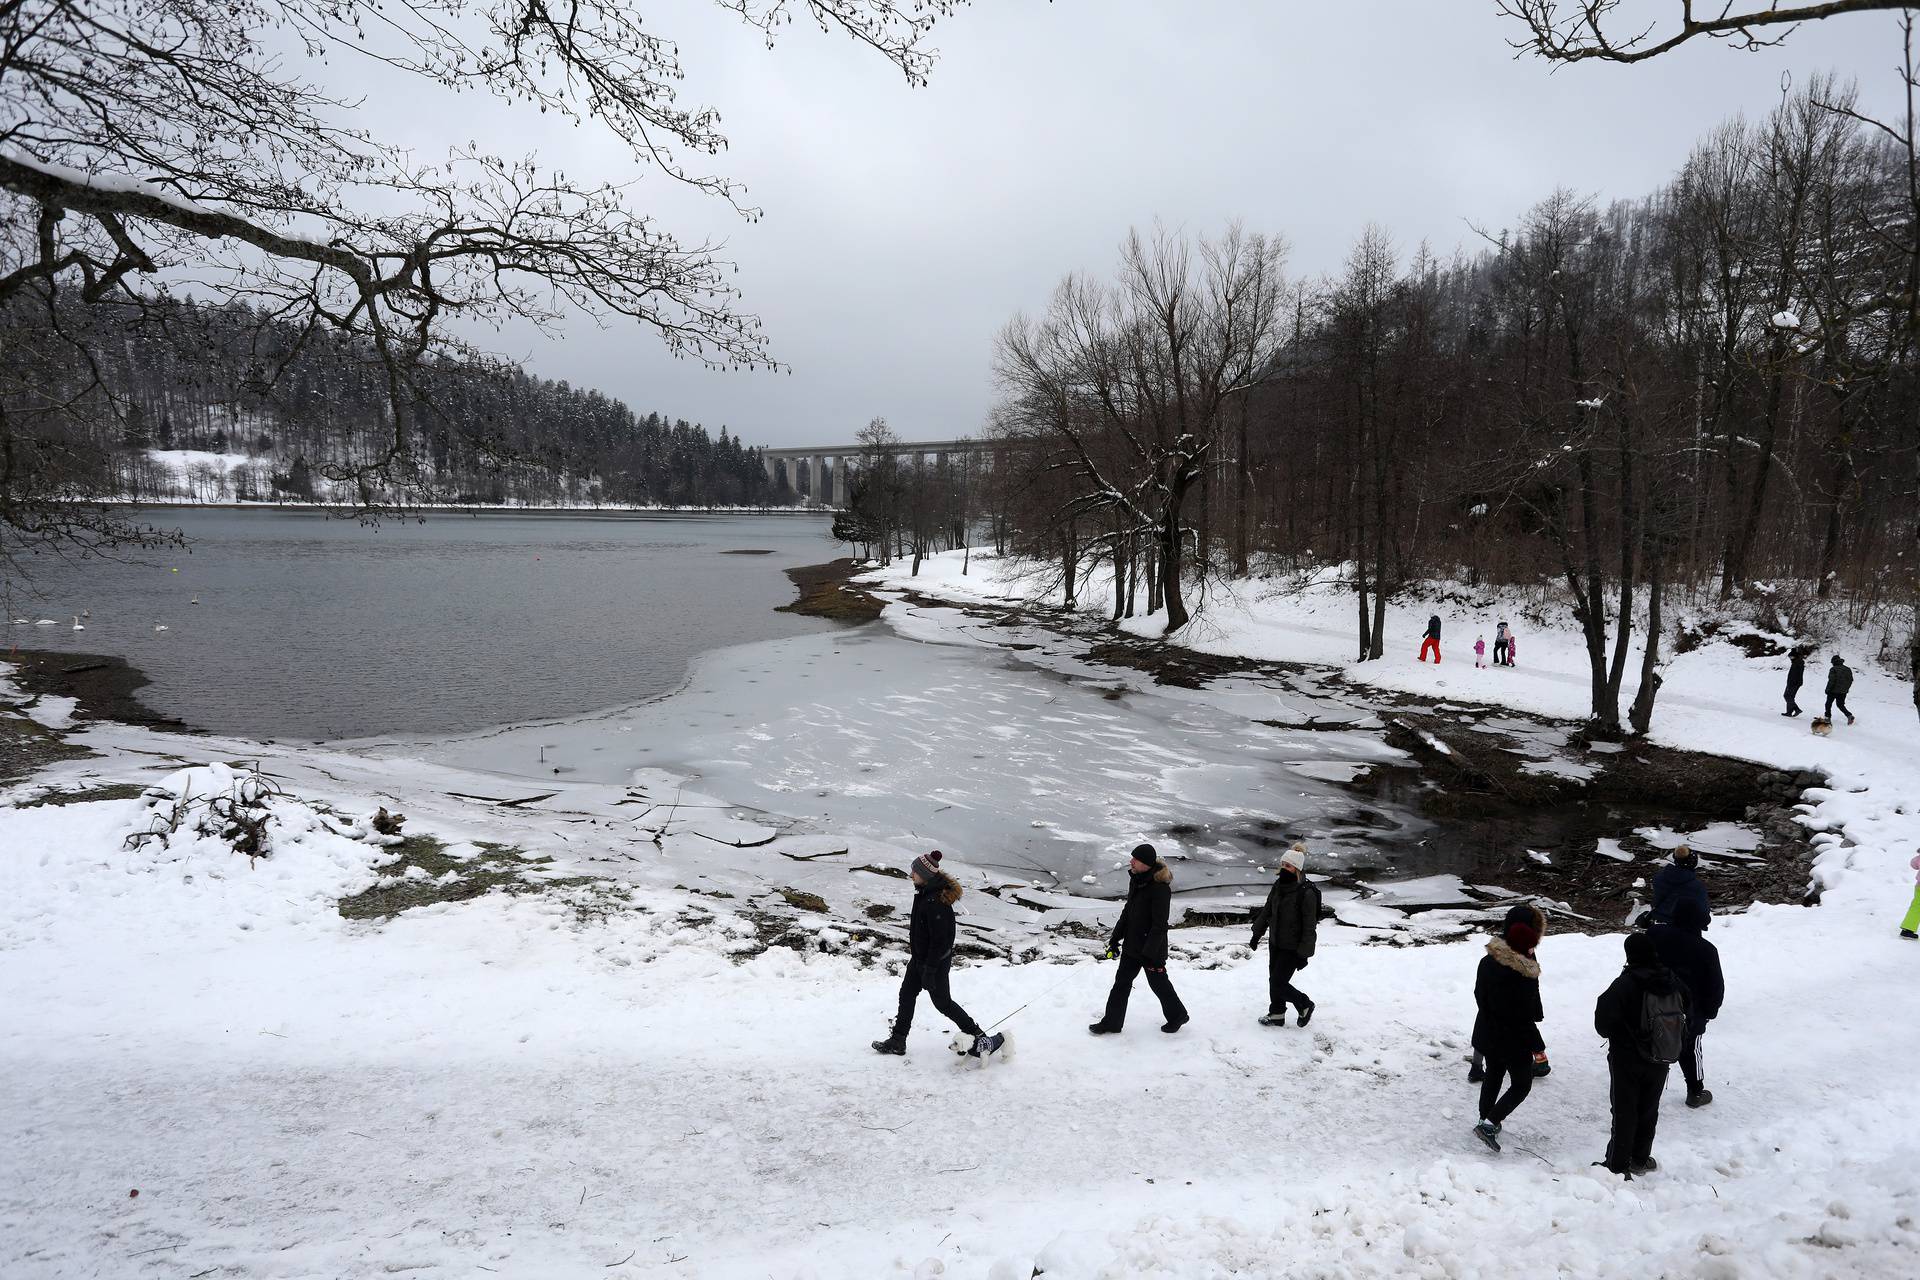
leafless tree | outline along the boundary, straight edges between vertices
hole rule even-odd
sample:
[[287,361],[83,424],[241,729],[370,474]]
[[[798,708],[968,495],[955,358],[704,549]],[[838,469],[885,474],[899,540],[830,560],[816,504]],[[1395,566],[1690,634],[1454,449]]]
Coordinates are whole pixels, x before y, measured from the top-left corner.
[[1733,0],[1669,0],[1668,9],[1677,11],[1669,22],[1656,19],[1643,25],[1637,13],[1621,14],[1622,0],[1495,0],[1500,12],[1524,25],[1526,36],[1508,42],[1515,48],[1558,62],[1599,60],[1630,64],[1659,56],[1697,38],[1720,39],[1747,51],[1781,44],[1799,24],[1843,15],[1911,8],[1901,0],[1828,0],[1798,4],[1769,0],[1742,5]]

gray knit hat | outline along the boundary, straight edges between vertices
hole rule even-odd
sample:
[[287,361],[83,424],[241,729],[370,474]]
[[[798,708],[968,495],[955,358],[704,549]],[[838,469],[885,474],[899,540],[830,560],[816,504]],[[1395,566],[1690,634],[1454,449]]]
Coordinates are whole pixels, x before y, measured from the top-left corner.
[[913,859],[910,870],[926,882],[931,882],[942,874],[940,867],[942,856],[940,851],[936,850]]

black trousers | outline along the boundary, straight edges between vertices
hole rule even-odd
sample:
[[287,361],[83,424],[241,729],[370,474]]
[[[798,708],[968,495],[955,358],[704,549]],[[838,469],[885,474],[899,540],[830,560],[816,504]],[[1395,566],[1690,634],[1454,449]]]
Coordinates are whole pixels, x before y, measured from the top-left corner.
[[[1105,1025],[1116,1030],[1123,1027],[1131,986],[1145,965],[1139,959],[1123,954],[1119,962],[1102,1021]],[[1188,1012],[1178,996],[1164,969],[1146,969],[1147,983],[1159,1000],[1166,1023],[1188,1021]]]
[[1831,720],[1834,707],[1838,706],[1842,713],[1851,719],[1852,714],[1846,705],[1846,695],[1829,693],[1826,697],[1824,714],[1827,719]]
[[1659,1104],[1668,1073],[1667,1064],[1648,1062],[1636,1052],[1614,1050],[1608,1054],[1612,1127],[1605,1164],[1611,1172],[1625,1173],[1651,1158],[1657,1124]]
[[1791,713],[1798,714],[1801,710],[1797,702],[1797,694],[1801,686],[1796,684],[1789,684],[1785,690],[1785,695],[1786,710]]
[[1300,968],[1300,957],[1294,951],[1272,950],[1269,956],[1269,988],[1270,992],[1269,1015],[1282,1014],[1290,1002],[1296,1009],[1303,1010],[1313,1003],[1309,997],[1293,986],[1291,980]]
[[1704,1029],[1696,1034],[1689,1026],[1683,1034],[1680,1064],[1688,1095],[1700,1092],[1703,1088],[1703,1058],[1700,1041],[1704,1034]]
[[949,988],[949,970],[944,967],[923,972],[918,967],[910,965],[902,979],[896,1016],[893,1025],[893,1033],[903,1040],[910,1031],[918,995],[923,990],[928,994],[936,1010],[953,1022],[963,1033],[974,1036],[981,1034],[981,1029],[952,997]]
[[1508,646],[1507,641],[1497,639],[1494,645],[1494,664],[1499,665],[1506,665]]
[[[1498,1126],[1526,1099],[1534,1083],[1532,1051],[1522,1051],[1509,1058],[1487,1055],[1486,1072],[1481,1085],[1480,1116]],[[1510,1082],[1503,1096],[1500,1091],[1503,1076]]]

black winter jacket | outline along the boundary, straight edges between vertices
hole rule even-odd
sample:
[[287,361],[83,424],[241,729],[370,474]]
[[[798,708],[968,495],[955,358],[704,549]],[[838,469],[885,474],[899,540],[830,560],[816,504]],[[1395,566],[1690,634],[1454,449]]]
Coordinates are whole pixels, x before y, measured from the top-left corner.
[[1431,615],[1424,636],[1438,640],[1441,636],[1441,620],[1438,615]]
[[1171,870],[1164,863],[1149,871],[1130,874],[1130,884],[1125,906],[1116,924],[1109,948],[1137,960],[1145,967],[1157,969],[1165,967],[1168,952],[1167,943],[1171,898]]
[[1706,887],[1699,879],[1694,866],[1671,863],[1657,872],[1653,880],[1651,909],[1653,922],[1668,923],[1674,921],[1676,908],[1683,901],[1690,901],[1697,905],[1703,918],[1710,920],[1710,906]]
[[950,968],[955,945],[957,926],[952,905],[961,895],[960,885],[943,873],[937,879],[916,887],[910,922],[910,966],[922,972],[936,972]]
[[1854,670],[1841,663],[1830,666],[1825,688],[1826,694],[1843,699],[1850,690],[1854,677]]
[[1683,901],[1679,905],[1674,923],[1656,923],[1647,931],[1661,960],[1686,987],[1690,996],[1689,1027],[1696,1036],[1705,1030],[1707,1022],[1717,1016],[1724,998],[1724,977],[1717,948],[1702,935],[1699,911],[1695,904]]
[[[1640,1051],[1636,1033],[1639,1027],[1643,993],[1665,994],[1679,988],[1684,993],[1686,988],[1663,963],[1649,967],[1626,967],[1596,1001],[1594,1025],[1597,1033],[1608,1040],[1610,1052],[1619,1053],[1633,1061],[1647,1061]],[[1690,1023],[1692,1016],[1692,1002],[1689,998],[1687,1009]]]
[[1517,952],[1502,938],[1495,938],[1487,944],[1487,954],[1480,962],[1474,991],[1477,1011],[1471,1042],[1474,1048],[1496,1062],[1509,1062],[1545,1048],[1536,1024],[1543,1020],[1538,962]]
[[1321,904],[1321,891],[1306,880],[1276,879],[1265,902],[1253,915],[1253,935],[1249,945],[1257,947],[1263,935],[1269,935],[1270,952],[1275,956],[1290,951],[1302,957],[1314,955]]
[[1787,676],[1786,685],[1787,691],[1796,691],[1803,685],[1805,660],[1800,654],[1796,653],[1791,656]]

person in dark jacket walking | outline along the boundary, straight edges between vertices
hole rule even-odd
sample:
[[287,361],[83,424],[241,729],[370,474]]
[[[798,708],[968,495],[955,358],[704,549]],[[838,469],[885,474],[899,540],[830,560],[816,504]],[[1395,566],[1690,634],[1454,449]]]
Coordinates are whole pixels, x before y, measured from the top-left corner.
[[1088,1027],[1095,1036],[1122,1032],[1131,986],[1140,972],[1145,970],[1150,988],[1159,999],[1164,1017],[1163,1032],[1175,1033],[1191,1019],[1166,973],[1172,870],[1162,862],[1151,844],[1141,844],[1131,852],[1129,893],[1109,943],[1108,954],[1119,956],[1119,964],[1102,1018]]
[[1670,1005],[1672,1014],[1685,1018],[1686,989],[1659,959],[1655,944],[1647,934],[1633,933],[1625,938],[1626,967],[1595,1003],[1595,1031],[1607,1039],[1612,1127],[1604,1167],[1629,1178],[1658,1169],[1652,1153],[1660,1103],[1671,1059],[1662,1056],[1669,1034],[1673,1053],[1678,1053],[1680,1033],[1661,1028],[1662,1001]]
[[1797,647],[1791,651],[1784,694],[1786,707],[1781,715],[1794,718],[1803,712],[1797,703],[1797,694],[1804,682],[1804,673],[1806,654],[1805,648]]
[[1508,655],[1511,643],[1511,632],[1508,624],[1503,620],[1497,624],[1494,646],[1494,665],[1508,665]]
[[1833,709],[1837,705],[1846,716],[1849,725],[1855,724],[1856,718],[1846,705],[1846,699],[1854,679],[1854,671],[1844,663],[1842,656],[1836,654],[1832,659],[1825,687],[1825,716],[1830,722]]
[[[1500,1151],[1498,1137],[1505,1119],[1528,1097],[1534,1077],[1534,1053],[1543,1046],[1537,1024],[1544,1019],[1539,987],[1540,966],[1534,953],[1545,930],[1545,916],[1532,905],[1521,904],[1510,910],[1501,934],[1489,942],[1479,966],[1474,990],[1477,1012],[1472,1035],[1472,1047],[1486,1059],[1486,1075],[1481,1085],[1479,1105],[1480,1119],[1473,1132],[1492,1150]],[[1499,1091],[1503,1078],[1509,1082],[1504,1094]]]
[[909,961],[900,986],[897,1010],[890,1036],[871,1045],[878,1053],[903,1056],[919,993],[926,991],[936,1010],[952,1021],[961,1032],[975,1039],[975,1053],[983,1056],[998,1049],[1004,1037],[985,1035],[980,1027],[950,995],[949,980],[957,929],[953,906],[963,891],[957,882],[940,868],[942,854],[937,850],[913,860],[910,873],[915,890],[909,930]]
[[1322,892],[1303,877],[1304,846],[1297,843],[1281,858],[1278,876],[1263,906],[1254,913],[1250,948],[1257,949],[1263,935],[1269,936],[1269,1011],[1258,1020],[1265,1026],[1285,1027],[1287,1004],[1291,1003],[1298,1012],[1298,1023],[1303,1027],[1309,1023],[1316,1006],[1312,1000],[1292,985],[1293,976],[1307,965],[1315,950]]
[[1437,614],[1430,616],[1419,653],[1419,660],[1425,662],[1430,648],[1436,665],[1441,661],[1440,643],[1441,631],[1441,618]]
[[1702,936],[1709,923],[1707,912],[1693,899],[1683,898],[1674,905],[1671,923],[1655,923],[1648,931],[1659,958],[1688,989],[1690,1001],[1689,1013],[1679,1061],[1687,1090],[1686,1105],[1693,1109],[1712,1103],[1714,1094],[1704,1086],[1701,1041],[1709,1023],[1718,1014],[1724,998],[1724,979],[1717,947]]
[[1652,887],[1651,923],[1672,923],[1674,910],[1679,901],[1687,900],[1696,903],[1702,916],[1710,921],[1710,905],[1706,887],[1697,874],[1698,856],[1689,845],[1681,844],[1672,851],[1670,863],[1655,874]]

